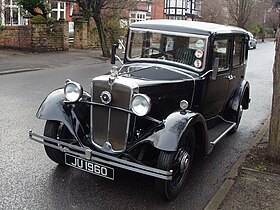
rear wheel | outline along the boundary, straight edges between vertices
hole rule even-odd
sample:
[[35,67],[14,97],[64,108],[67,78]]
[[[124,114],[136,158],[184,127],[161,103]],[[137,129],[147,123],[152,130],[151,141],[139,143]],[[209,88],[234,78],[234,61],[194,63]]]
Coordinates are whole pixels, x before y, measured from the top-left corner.
[[[45,125],[44,134],[45,136],[62,141],[69,143],[72,141],[73,143],[73,137],[72,135],[64,124],[57,121],[47,121]],[[61,165],[65,165],[64,157],[64,153],[59,150],[53,148],[45,145],[44,147],[47,155],[50,159],[57,163]],[[55,144],[46,140],[44,140],[45,142],[56,145]]]
[[194,155],[195,141],[194,129],[188,129],[184,134],[180,140],[177,151],[175,152],[171,152],[161,151],[158,160],[157,167],[164,170],[173,170],[173,176],[172,180],[168,180],[156,179],[155,186],[157,191],[164,199],[171,200],[177,196],[185,185],[189,175]]
[[243,108],[242,104],[240,104],[238,110],[235,115],[234,118],[234,122],[237,124],[231,129],[230,134],[232,134],[236,132],[239,126],[242,116],[243,112]]

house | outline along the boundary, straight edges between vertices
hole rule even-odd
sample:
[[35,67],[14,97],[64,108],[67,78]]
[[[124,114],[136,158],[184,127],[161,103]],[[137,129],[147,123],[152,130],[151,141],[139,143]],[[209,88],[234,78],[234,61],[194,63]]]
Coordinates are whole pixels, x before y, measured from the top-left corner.
[[17,5],[16,5],[14,0],[0,0],[0,25],[23,25],[27,23],[26,21],[21,15]]
[[[135,4],[131,8],[123,10],[122,17],[124,24],[129,24],[133,22],[151,19],[198,19],[200,15],[200,0],[135,0]],[[0,25],[23,25],[28,24],[28,20],[22,16],[17,5],[15,4],[15,0],[0,0]],[[64,19],[72,22],[72,15],[75,10],[76,4],[74,0],[61,1],[49,0],[52,10],[50,17],[57,19]]]
[[187,19],[191,20],[200,19],[201,13],[200,14],[201,8],[201,0],[137,0],[135,5],[131,8],[127,9],[123,14],[123,19],[126,19],[128,24],[138,21],[146,20],[151,19],[183,19],[187,20]]
[[201,0],[165,0],[164,5],[164,14],[167,20],[168,19],[187,20],[195,20],[200,19],[201,13],[200,15],[201,7]]
[[[24,25],[28,24],[28,19],[22,16],[17,5],[16,6],[15,0],[0,0],[0,25],[11,25],[9,26],[16,25]],[[52,10],[50,17],[51,17],[58,20],[59,19],[64,19],[69,21],[73,20],[71,18],[75,4],[74,1],[52,1],[54,0],[48,2],[50,3]]]

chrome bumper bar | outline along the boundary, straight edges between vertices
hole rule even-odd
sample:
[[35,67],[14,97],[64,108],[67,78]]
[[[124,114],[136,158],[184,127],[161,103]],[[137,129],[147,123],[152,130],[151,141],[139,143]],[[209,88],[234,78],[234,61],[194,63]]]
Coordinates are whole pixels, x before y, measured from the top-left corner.
[[[102,163],[107,165],[116,167],[143,174],[157,178],[167,180],[172,180],[172,171],[166,171],[159,169],[147,166],[132,162],[112,156],[106,154],[91,150],[90,148],[75,146],[77,145],[72,145],[58,140],[37,134],[30,130],[29,133],[29,138],[37,142],[61,151],[62,152],[74,155],[78,157],[82,158],[99,163]],[[45,142],[44,140],[51,142],[56,144],[56,145]]]

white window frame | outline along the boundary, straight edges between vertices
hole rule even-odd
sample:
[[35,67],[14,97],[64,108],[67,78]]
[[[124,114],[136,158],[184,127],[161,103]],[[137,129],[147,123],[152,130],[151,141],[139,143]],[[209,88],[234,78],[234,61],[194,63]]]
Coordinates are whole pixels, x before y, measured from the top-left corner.
[[[147,14],[146,12],[138,11],[130,11],[129,18],[129,20],[130,24],[134,22],[142,21],[147,20]],[[136,16],[132,18],[132,15],[134,15]],[[144,17],[139,17],[142,16]]]
[[[15,6],[14,0],[9,0],[9,4],[5,4],[5,0],[0,0],[0,6],[2,11],[0,15],[1,15],[1,21],[2,19],[1,24],[4,25],[21,25],[25,24],[25,23],[21,15],[19,7],[16,4]],[[6,24],[5,17],[5,9],[8,8],[9,8],[10,12],[10,23]],[[13,9],[16,9],[14,8],[18,9],[18,18],[17,22],[19,23],[15,24],[13,21]]]
[[[52,17],[52,13],[55,12],[57,13],[57,20],[59,20],[61,18],[66,19],[66,2],[57,1],[56,4],[57,2],[57,8],[52,8],[52,12],[50,13],[50,17]],[[64,4],[64,8],[63,6],[64,9],[61,9],[61,4]],[[63,17],[60,17],[60,13],[63,12]]]
[[1,20],[0,25],[4,25],[5,24],[5,20],[4,17],[5,19],[4,12],[4,7],[5,9],[4,4],[4,0],[0,0],[1,14],[0,12]]

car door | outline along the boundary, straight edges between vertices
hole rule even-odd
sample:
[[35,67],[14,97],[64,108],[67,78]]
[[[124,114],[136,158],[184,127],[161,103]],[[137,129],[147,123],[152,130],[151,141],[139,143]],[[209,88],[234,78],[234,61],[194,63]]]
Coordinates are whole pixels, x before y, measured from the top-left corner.
[[219,58],[218,70],[216,79],[214,80],[209,79],[206,89],[206,93],[204,99],[203,114],[206,119],[212,118],[218,115],[222,112],[228,96],[228,90],[231,78],[230,59],[231,46],[232,42],[232,37],[228,35],[217,35],[214,40],[212,52],[210,55],[212,54],[212,65],[213,67],[215,58]]
[[230,80],[228,97],[229,97],[233,94],[236,89],[236,88],[240,81],[244,79],[245,75],[246,64],[247,56],[246,46],[247,46],[245,38],[245,36],[240,34],[241,35],[235,35],[233,43],[232,60],[230,75]]

